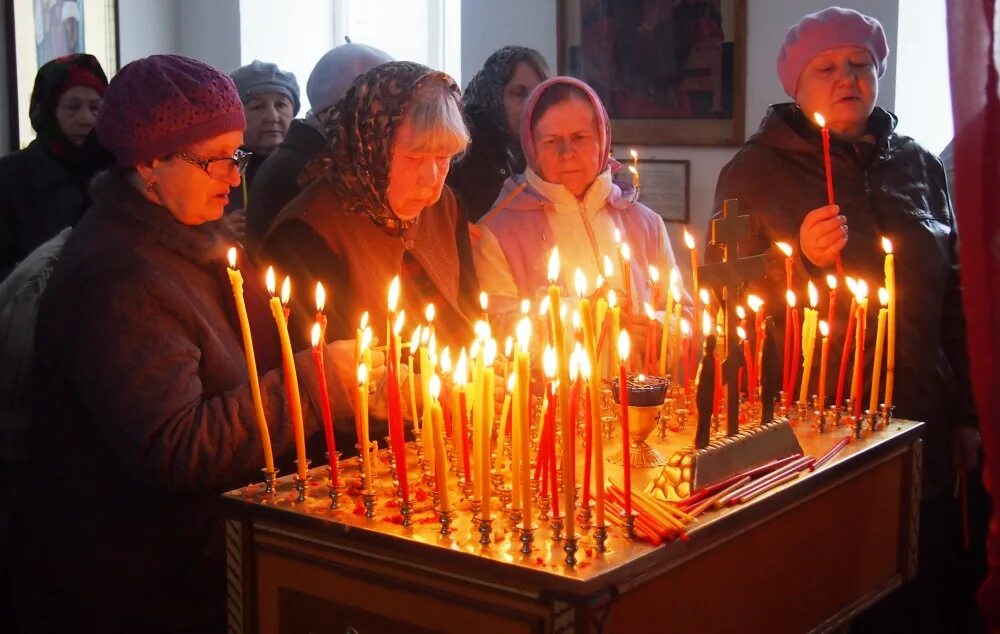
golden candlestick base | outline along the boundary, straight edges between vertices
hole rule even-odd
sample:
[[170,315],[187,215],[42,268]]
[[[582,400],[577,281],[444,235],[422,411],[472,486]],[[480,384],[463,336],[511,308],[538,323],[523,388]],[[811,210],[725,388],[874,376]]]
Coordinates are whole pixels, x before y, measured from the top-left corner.
[[[660,414],[660,406],[629,406],[628,410],[629,420],[630,452],[630,463],[632,467],[641,468],[651,468],[665,465],[667,461],[666,457],[659,451],[648,444],[645,440],[652,432],[656,428]],[[624,451],[619,451],[607,459],[614,465],[624,465]]]

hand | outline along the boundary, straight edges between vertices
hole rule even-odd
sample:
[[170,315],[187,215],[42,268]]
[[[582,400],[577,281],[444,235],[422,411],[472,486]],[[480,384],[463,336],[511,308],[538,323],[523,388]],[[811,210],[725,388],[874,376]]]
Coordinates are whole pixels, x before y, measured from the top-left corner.
[[[356,389],[358,384],[357,380],[358,368],[354,363],[356,342],[352,339],[334,341],[327,344],[327,358],[331,363],[332,372],[328,371],[328,380],[334,380],[352,389]],[[385,355],[383,351],[372,350],[371,354],[372,360],[372,366],[369,381],[377,386],[382,382],[387,370],[385,363]],[[348,394],[354,393],[347,389]]]
[[982,445],[981,437],[978,429],[974,427],[960,426],[953,431],[952,438],[953,461],[961,474],[977,468],[979,464],[979,456]]
[[810,211],[804,219],[799,232],[799,246],[804,256],[813,264],[818,267],[826,267],[834,263],[838,255],[847,243],[848,237],[848,229],[845,216],[839,215],[840,209],[838,205],[828,205]]
[[246,209],[238,209],[230,213],[224,215],[222,219],[229,232],[240,242],[244,240],[246,233]]
[[482,230],[479,226],[474,223],[469,222],[468,225],[468,229],[471,241],[474,243],[478,241],[482,236]]

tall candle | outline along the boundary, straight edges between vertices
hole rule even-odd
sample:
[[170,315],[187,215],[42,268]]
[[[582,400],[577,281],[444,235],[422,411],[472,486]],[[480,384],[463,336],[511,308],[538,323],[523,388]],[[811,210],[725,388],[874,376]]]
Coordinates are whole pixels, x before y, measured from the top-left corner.
[[885,285],[888,294],[887,317],[887,331],[888,335],[886,373],[885,403],[890,409],[893,402],[894,379],[895,373],[896,327],[896,303],[897,293],[895,281],[895,274],[893,248],[890,240],[883,236],[882,245],[886,255],[884,263]]
[[748,401],[751,405],[754,401],[753,394],[753,369],[752,358],[745,328],[742,326],[737,327],[737,336],[743,348],[745,362],[747,381]]
[[754,392],[756,392],[756,386],[759,385],[760,377],[760,370],[761,366],[760,361],[764,341],[763,332],[763,300],[757,296],[752,294],[747,296],[747,304],[755,314],[754,323],[754,334],[755,338],[754,357]]
[[443,415],[439,399],[441,388],[440,379],[435,373],[430,379],[429,389],[431,401],[431,421],[433,440],[435,447],[435,456],[434,465],[435,481],[439,504],[438,509],[441,513],[450,510],[449,494],[447,483],[447,475],[446,452],[444,442],[444,434]]
[[482,418],[481,435],[479,439],[481,460],[477,465],[477,474],[481,482],[480,486],[482,510],[480,516],[488,521],[491,517],[491,488],[490,469],[491,441],[494,418],[494,388],[495,374],[493,366],[496,354],[496,341],[491,338],[485,342],[481,356],[483,360],[483,369],[480,398],[482,402]]
[[466,350],[462,348],[453,375],[453,406],[456,412],[453,416],[453,442],[456,460],[462,472],[465,483],[472,484],[469,457],[467,453],[467,446],[468,440],[466,397],[465,387],[468,379],[467,358]]
[[818,313],[816,306],[818,299],[818,291],[813,283],[809,280],[808,289],[810,307],[804,309],[804,316],[802,334],[803,374],[799,397],[799,403],[807,403],[813,358],[816,334],[818,323]]
[[[827,205],[835,205],[835,200],[832,173],[830,146],[830,136],[829,129],[822,114],[816,112],[814,115],[815,122],[820,126],[824,160],[824,167],[826,179],[827,201]],[[840,253],[836,254],[836,267],[839,275],[843,273]]]
[[[584,338],[585,359],[581,369],[587,384],[589,405],[587,413],[591,453],[586,458],[586,462],[592,465],[595,485],[595,506],[596,526],[605,526],[604,468],[603,435],[601,431],[600,415],[597,406],[600,402],[600,381],[597,372],[597,337],[589,302],[586,296],[586,281],[581,272],[576,281],[576,288],[579,298],[578,309],[581,315]],[[595,371],[595,377],[590,376],[591,371]],[[598,300],[599,307],[603,300]],[[585,481],[585,488],[590,483]]]
[[266,418],[264,413],[250,326],[248,319],[243,290],[243,280],[241,272],[236,268],[236,259],[237,251],[235,247],[229,249],[228,254],[229,265],[227,272],[232,288],[244,346],[245,357],[250,385],[255,417],[263,451],[266,471],[270,473],[275,472],[273,456]]
[[404,323],[404,312],[400,311],[396,316],[390,335],[387,380],[387,394],[391,448],[397,464],[397,474],[402,502],[409,503],[408,477],[406,469],[405,436],[401,400],[402,396],[399,381],[399,368],[401,344],[400,333]]
[[887,318],[888,293],[886,288],[880,288],[878,294],[880,305],[877,321],[877,330],[876,339],[870,396],[869,409],[874,416],[878,411],[878,396],[881,376],[882,360]]
[[[565,526],[567,535],[575,536],[575,484],[572,445],[575,438],[572,427],[572,423],[569,419],[571,383],[569,379],[569,367],[561,310],[561,300],[559,287],[557,283],[559,276],[559,260],[558,247],[555,247],[550,257],[548,271],[549,286],[548,293],[552,307],[552,320],[555,337],[555,346],[557,357],[559,418],[563,441],[561,460],[564,489]],[[558,493],[553,490],[553,498]]]
[[674,305],[674,276],[677,269],[671,269],[669,279],[668,286],[666,290],[666,305],[664,313],[663,324],[661,335],[661,340],[659,362],[659,372],[660,376],[667,376],[668,355],[670,347],[671,333],[672,325],[671,321]]
[[531,425],[530,412],[530,361],[529,346],[531,330],[531,321],[524,316],[516,326],[517,348],[515,366],[517,396],[516,400],[520,423],[520,432],[517,449],[521,466],[520,475],[521,508],[524,527],[531,526],[530,454],[530,429]]
[[316,315],[316,320],[320,327],[320,340],[325,343],[326,339],[327,318],[324,312],[326,297],[326,292],[321,282],[317,282],[315,290],[315,298],[317,310]]
[[851,304],[849,310],[848,324],[847,324],[838,375],[837,388],[835,397],[834,406],[839,407],[843,405],[843,399],[846,371],[849,358],[849,354],[852,349],[853,339],[853,335],[855,327],[857,310],[856,283],[851,277],[844,280],[852,294]]
[[408,387],[410,402],[411,421],[413,433],[415,438],[418,431],[418,425],[419,413],[415,396],[416,392],[415,387],[416,378],[414,360],[419,354],[421,331],[421,326],[418,325],[414,330],[413,334],[410,341],[408,364]]
[[323,353],[324,355],[324,346],[321,338],[322,326],[318,321],[313,327],[311,335],[313,356],[319,385],[321,412],[331,472],[331,481],[334,486],[339,485],[339,467],[336,455],[336,446],[334,437],[332,416],[325,371]]
[[632,292],[631,248],[628,244],[623,242],[619,247],[623,281],[624,299],[624,306],[626,311],[630,312],[634,309],[636,302]]
[[268,290],[272,295],[270,305],[277,328],[281,345],[286,393],[286,397],[292,423],[296,449],[297,463],[297,474],[300,480],[305,482],[307,473],[307,463],[305,446],[304,427],[293,351],[289,337],[285,312],[290,296],[290,280],[286,276],[282,285],[281,298],[274,296],[275,278],[273,268],[269,267],[267,271],[266,282]]
[[673,381],[675,385],[682,385],[681,370],[682,353],[681,350],[681,336],[680,332],[681,316],[683,307],[680,298],[680,290],[675,286],[670,293],[674,301],[674,316],[673,323],[676,324],[677,334],[674,338],[673,353]]
[[825,408],[826,388],[829,352],[829,327],[827,321],[819,321],[819,330],[822,338],[820,366],[820,374],[816,407],[817,411],[822,412]]
[[867,307],[867,283],[860,279],[857,283],[857,307],[855,353],[854,373],[852,382],[851,397],[855,404],[855,416],[860,416],[863,380],[865,324]]
[[[788,394],[791,371],[794,361],[792,357],[792,331],[791,326],[793,303],[786,303],[784,336],[783,369],[783,377],[782,386],[786,393],[786,399],[791,399]],[[786,299],[792,290],[792,258],[793,250],[789,244],[782,242],[778,242],[774,244],[785,257],[785,273]]]
[[796,296],[793,290],[786,290],[786,312],[785,335],[785,344],[786,348],[784,357],[786,364],[784,375],[783,388],[786,405],[791,399],[791,390],[794,389],[792,374],[793,365],[796,361],[795,357],[793,353],[795,346],[795,335],[798,329],[796,303]]
[[827,320],[828,328],[832,334],[835,316],[835,308],[837,293],[837,277],[833,275],[826,275],[826,281],[829,289],[828,310],[828,316]]
[[360,363],[357,374],[358,382],[358,416],[361,430],[360,445],[364,476],[364,490],[367,494],[372,492],[372,475],[373,467],[371,463],[370,440],[368,409],[368,369],[365,363]]
[[698,259],[695,241],[692,235],[685,228],[684,233],[684,240],[685,244],[690,251],[691,270],[692,280],[692,297],[696,296],[699,288],[698,279]]
[[649,374],[655,374],[657,365],[656,356],[656,344],[655,340],[656,328],[655,315],[653,307],[650,303],[644,301],[643,306],[647,319],[647,330],[643,368],[642,372]]
[[619,384],[620,415],[622,428],[624,495],[625,493],[624,508],[626,516],[630,517],[632,513],[630,442],[628,406],[628,386],[626,366],[626,362],[629,357],[630,340],[627,330],[622,330],[618,338]]

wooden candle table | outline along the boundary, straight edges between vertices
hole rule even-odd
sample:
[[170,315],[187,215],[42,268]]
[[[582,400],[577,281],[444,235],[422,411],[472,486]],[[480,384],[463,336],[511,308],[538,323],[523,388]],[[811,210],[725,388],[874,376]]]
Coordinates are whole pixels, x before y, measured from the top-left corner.
[[[450,499],[460,501],[449,534],[443,535],[426,484],[411,485],[414,507],[412,527],[401,526],[386,462],[376,468],[376,516],[366,519],[356,487],[341,497],[341,508],[331,510],[326,467],[309,470],[306,500],[299,504],[291,477],[281,478],[270,496],[259,483],[224,495],[228,563],[229,631],[268,634],[368,632],[799,632],[834,628],[915,573],[920,481],[920,423],[896,420],[888,428],[851,443],[829,463],[745,504],[707,511],[687,527],[688,537],[657,546],[624,538],[624,528],[611,526],[607,553],[598,552],[588,529],[579,541],[578,564],[572,569],[564,563],[563,541],[553,542],[551,529],[537,519],[532,554],[522,555],[519,537],[497,506],[492,543],[485,547],[456,486]],[[842,427],[823,434],[801,428],[795,429],[805,453],[819,457],[849,432]],[[691,431],[671,434],[668,441],[648,440],[666,455],[691,444]],[[642,488],[661,470],[632,469],[633,487]],[[359,480],[356,460],[342,461],[341,476],[350,483]],[[606,464],[607,476],[621,483],[621,467]],[[411,474],[417,474],[415,450],[407,450]]]

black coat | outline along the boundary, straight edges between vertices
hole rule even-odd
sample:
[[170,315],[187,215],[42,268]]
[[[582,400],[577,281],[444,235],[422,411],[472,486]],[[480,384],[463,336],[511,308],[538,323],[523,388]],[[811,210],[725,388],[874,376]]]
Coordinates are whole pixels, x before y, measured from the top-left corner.
[[[95,182],[95,204],[69,238],[40,302],[37,325],[34,419],[29,438],[29,464],[35,465],[15,509],[17,606],[28,631],[220,632],[224,626],[225,567],[220,494],[261,478],[263,459],[231,289],[225,271],[225,249],[232,244],[217,222],[190,228],[178,222],[164,209],[144,199],[116,169]],[[261,283],[247,271],[244,281],[258,361],[261,391],[275,458],[285,474],[294,445],[280,369],[267,371],[268,344],[275,332],[262,295],[251,292]],[[307,437],[321,438],[317,386],[309,350],[296,355]],[[350,386],[339,383],[334,373],[328,373],[331,400],[341,416],[348,413]]]
[[99,145],[92,134],[82,148],[67,149],[64,156],[55,156],[44,142],[36,139],[25,148],[0,158],[0,279],[37,247],[67,227],[75,225],[90,204],[87,188],[95,173],[112,165],[113,157]]
[[508,150],[509,139],[503,138],[487,124],[484,117],[478,116],[475,111],[467,113],[472,140],[465,154],[452,166],[446,181],[453,190],[471,222],[476,223],[493,207],[507,178],[525,171],[524,159]]
[[[888,237],[894,244],[897,293],[897,329],[895,399],[896,416],[926,422],[924,457],[925,493],[946,487],[952,482],[951,431],[956,426],[977,425],[970,385],[959,271],[956,223],[941,162],[912,139],[895,133],[896,116],[877,107],[869,119],[869,132],[875,142],[846,143],[833,139],[831,152],[835,199],[847,221],[850,239],[841,253],[845,274],[867,280],[870,292],[866,335],[866,380],[870,381],[878,310],[877,289],[884,284],[884,257],[880,237]],[[784,320],[784,258],[771,244],[783,240],[795,246],[795,283],[798,296],[803,298],[807,279],[812,279],[819,289],[826,289],[825,276],[835,270],[821,270],[799,256],[798,231],[808,211],[826,205],[825,173],[819,132],[793,103],[772,106],[759,129],[721,171],[715,195],[716,210],[729,198],[739,199],[741,213],[751,215],[751,233],[738,247],[741,256],[767,252],[767,278],[755,288],[765,296],[765,309],[782,327]],[[835,329],[831,336],[831,361],[827,393],[833,398],[850,301],[849,293],[841,281]],[[819,303],[821,319],[826,319],[826,301]],[[869,385],[862,392],[867,403]]]
[[263,163],[250,183],[247,208],[247,241],[250,246],[260,244],[275,219],[284,207],[304,189],[298,182],[299,174],[309,161],[316,156],[327,143],[326,136],[304,120],[294,119],[283,142]]

